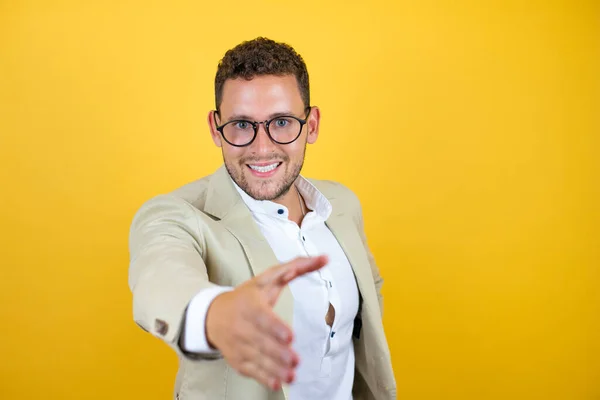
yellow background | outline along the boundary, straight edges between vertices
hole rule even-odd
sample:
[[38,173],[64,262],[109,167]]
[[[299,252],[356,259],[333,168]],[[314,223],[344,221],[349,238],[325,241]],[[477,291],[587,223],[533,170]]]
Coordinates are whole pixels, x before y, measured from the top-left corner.
[[133,324],[127,280],[127,233],[133,213],[145,200],[214,171],[222,161],[220,151],[212,145],[205,121],[207,111],[213,107],[213,80],[217,62],[226,50],[241,41],[263,35],[291,43],[304,56],[310,71],[313,104],[322,107],[322,127],[319,142],[309,148],[304,175],[337,180],[349,185],[362,199],[370,242],[384,276],[385,318],[400,399],[600,400],[600,188],[599,147],[600,6],[595,1],[315,1],[122,1],[36,2],[0,1],[0,264],[0,399],[165,399],[171,396],[176,364],[174,353]]

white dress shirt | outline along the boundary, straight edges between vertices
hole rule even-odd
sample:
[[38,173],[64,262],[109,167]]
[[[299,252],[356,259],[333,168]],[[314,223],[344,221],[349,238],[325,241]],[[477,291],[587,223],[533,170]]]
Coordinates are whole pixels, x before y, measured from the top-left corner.
[[[298,177],[297,186],[309,210],[300,226],[289,220],[287,208],[271,201],[256,201],[234,184],[280,263],[285,263],[299,256],[313,256],[327,254],[330,262],[320,270],[298,277],[289,284],[294,300],[293,329],[296,336],[292,346],[301,359],[296,371],[296,379],[290,386],[290,400],[311,400],[315,399],[342,400],[351,400],[355,369],[352,335],[359,302],[358,290],[352,269],[341,247],[325,223],[332,210],[331,204],[319,190],[303,177]],[[204,290],[197,294],[189,304],[186,316],[185,337],[184,347],[187,351],[208,354],[216,351],[207,344],[204,322],[209,305],[217,295],[234,288],[228,287],[218,287]],[[325,319],[330,303],[335,308],[335,317],[332,327],[328,326]]]

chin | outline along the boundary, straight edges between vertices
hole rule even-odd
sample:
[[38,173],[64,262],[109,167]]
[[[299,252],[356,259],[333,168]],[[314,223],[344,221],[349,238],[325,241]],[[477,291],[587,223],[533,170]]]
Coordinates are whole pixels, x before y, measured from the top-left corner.
[[264,178],[258,177],[246,169],[248,167],[244,165],[240,168],[234,167],[226,162],[225,165],[230,175],[239,187],[250,196],[257,200],[275,200],[287,193],[295,181],[301,169],[301,164],[291,169],[294,173],[290,174],[289,166],[285,163],[281,165],[273,176]]
[[267,200],[271,201],[276,199],[280,197],[290,189],[284,187],[284,183],[279,181],[272,181],[254,182],[250,181],[249,185],[245,188],[243,188],[249,195],[257,200]]

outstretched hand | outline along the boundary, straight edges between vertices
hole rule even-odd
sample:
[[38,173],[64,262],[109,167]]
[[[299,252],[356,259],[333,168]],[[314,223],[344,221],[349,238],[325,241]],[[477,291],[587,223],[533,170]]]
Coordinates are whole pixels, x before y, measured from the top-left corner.
[[221,294],[214,299],[208,311],[206,319],[206,334],[209,344],[219,350],[230,366],[243,375],[253,378],[273,390],[278,390],[282,383],[291,383],[295,376],[295,369],[300,359],[291,347],[294,332],[274,313],[273,308],[283,288],[294,279],[304,274],[317,270],[326,265],[328,260],[326,256],[300,257],[281,265],[273,267],[250,280],[238,286],[235,290]]

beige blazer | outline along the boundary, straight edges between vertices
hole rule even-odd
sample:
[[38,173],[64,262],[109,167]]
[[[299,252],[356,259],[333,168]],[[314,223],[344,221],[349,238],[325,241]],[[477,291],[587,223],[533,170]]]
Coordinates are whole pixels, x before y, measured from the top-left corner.
[[[171,193],[154,197],[141,206],[133,220],[130,233],[130,252],[129,285],[133,295],[133,318],[141,328],[165,342],[177,353],[180,361],[175,383],[174,398],[182,400],[224,399],[245,400],[290,399],[287,385],[277,392],[270,391],[255,381],[237,373],[221,358],[212,358],[184,353],[178,345],[187,305],[199,290],[216,285],[235,286],[279,263],[248,209],[236,190],[225,168],[221,166],[215,173],[184,186]],[[382,324],[381,277],[365,240],[360,202],[350,190],[337,182],[310,180],[331,202],[333,211],[326,224],[338,240],[352,266],[362,298],[360,317],[362,325],[358,338],[354,338],[356,369],[353,391],[355,399],[396,399],[396,387],[388,346]],[[273,310],[291,327],[293,319],[293,299],[290,289],[285,288]]]

